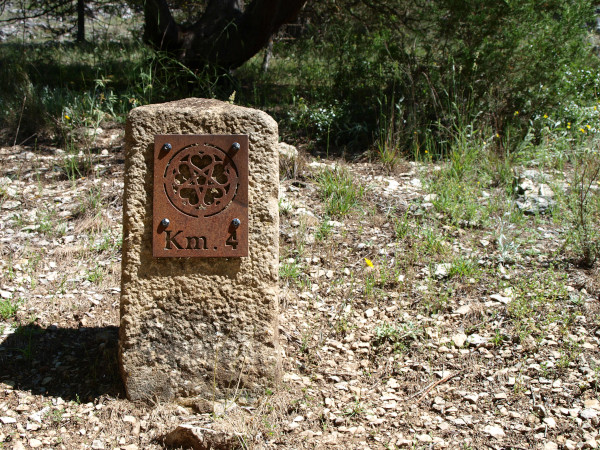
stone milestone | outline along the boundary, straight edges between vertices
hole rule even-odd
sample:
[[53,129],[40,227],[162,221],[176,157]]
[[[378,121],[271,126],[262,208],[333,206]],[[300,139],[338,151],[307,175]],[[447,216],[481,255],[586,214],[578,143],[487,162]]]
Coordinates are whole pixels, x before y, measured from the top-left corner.
[[[123,247],[119,360],[122,375],[129,400],[174,401],[184,404],[221,400],[252,401],[277,383],[280,371],[277,326],[278,300],[278,131],[276,122],[266,113],[214,100],[188,99],[136,108],[129,113],[126,127],[125,180],[123,219]],[[224,258],[153,257],[153,183],[155,135],[208,135],[248,135],[248,256]],[[179,238],[170,233],[168,242],[183,247]]]

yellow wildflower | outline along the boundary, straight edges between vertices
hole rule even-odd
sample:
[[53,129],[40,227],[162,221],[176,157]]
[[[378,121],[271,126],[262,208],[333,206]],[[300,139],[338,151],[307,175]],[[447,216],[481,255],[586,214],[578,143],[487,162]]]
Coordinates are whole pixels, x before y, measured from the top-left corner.
[[65,114],[64,117],[66,120],[70,120],[70,117],[69,116]]
[[368,258],[364,258],[365,262],[367,266],[373,268],[374,266],[371,260],[367,259]]
[[548,115],[546,114],[545,113],[543,117],[545,118],[543,119],[546,119],[548,118]]
[[588,123],[586,126],[586,128],[591,129],[591,127]]
[[514,112],[514,116],[518,116],[519,115],[519,111],[518,110]]
[[585,133],[586,130],[583,128],[578,129],[583,133]]

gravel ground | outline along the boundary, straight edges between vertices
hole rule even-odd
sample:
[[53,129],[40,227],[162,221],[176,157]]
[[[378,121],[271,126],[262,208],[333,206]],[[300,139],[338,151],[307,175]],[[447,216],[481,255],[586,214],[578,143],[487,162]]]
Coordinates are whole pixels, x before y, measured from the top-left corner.
[[[281,385],[254,407],[238,405],[235,400],[215,405],[213,414],[205,414],[172,404],[142,405],[126,401],[119,376],[117,357],[118,340],[123,157],[123,130],[108,127],[100,130],[94,150],[74,159],[81,173],[70,171],[69,156],[57,148],[0,147],[0,448],[48,448],[139,449],[164,448],[166,435],[184,423],[192,426],[198,438],[221,448],[597,448],[600,407],[598,392],[600,375],[600,279],[597,269],[579,269],[563,254],[563,230],[548,216],[523,216],[517,223],[499,218],[485,225],[452,226],[432,206],[436,193],[427,191],[427,178],[439,168],[406,163],[387,176],[378,164],[315,160],[309,157],[296,160],[295,177],[280,182],[281,230],[280,331],[285,373]],[[356,185],[366,188],[357,205],[344,215],[328,211],[318,179],[325,172],[347,171]],[[482,202],[496,194],[482,192]]]

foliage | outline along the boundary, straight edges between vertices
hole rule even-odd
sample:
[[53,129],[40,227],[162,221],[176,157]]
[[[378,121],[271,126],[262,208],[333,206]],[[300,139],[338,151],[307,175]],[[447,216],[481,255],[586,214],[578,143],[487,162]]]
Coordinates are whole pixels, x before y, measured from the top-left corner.
[[[306,12],[310,19],[301,39],[286,39],[276,44],[273,73],[264,75],[262,80],[276,85],[280,96],[282,84],[293,87],[289,99],[301,96],[303,103],[294,103],[289,116],[303,118],[335,106],[335,119],[327,122],[327,138],[316,130],[311,134],[325,144],[363,149],[372,142],[386,164],[393,164],[398,148],[410,154],[427,142],[435,156],[443,155],[450,143],[449,133],[459,117],[488,126],[502,138],[493,143],[497,150],[517,142],[505,140],[509,133],[518,138],[528,128],[530,119],[541,111],[566,104],[571,100],[589,100],[595,96],[598,85],[594,75],[598,62],[586,40],[586,24],[593,15],[591,1],[552,0],[541,5],[535,0],[500,2],[485,0],[466,2],[451,0],[427,2],[377,0],[369,2],[331,1],[310,3]],[[259,61],[254,59],[241,73],[257,78]]]
[[[236,71],[227,74],[209,69],[192,71],[167,54],[151,50],[135,40],[121,38],[82,45],[14,41],[0,45],[1,78],[7,81],[0,86],[0,126],[9,132],[11,141],[18,129],[18,142],[35,135],[70,142],[73,129],[96,126],[103,121],[122,120],[131,107],[191,96],[227,99],[235,89],[237,103],[266,109],[279,121],[283,138],[305,144],[310,149],[372,151],[390,171],[402,155],[427,161],[450,155],[458,132],[470,124],[476,130],[486,130],[480,140],[500,156],[495,164],[503,165],[504,157],[527,147],[534,148],[548,137],[547,130],[566,129],[567,122],[574,128],[589,123],[600,84],[597,59],[588,44],[587,23],[593,15],[591,0],[550,0],[541,5],[534,0],[499,2],[484,0],[469,2],[442,0],[434,2],[377,0],[373,1],[328,0],[308,3],[299,22],[276,37],[271,65],[265,74],[262,69],[262,55],[258,55]],[[178,22],[201,12],[201,6],[181,1],[172,2]],[[497,171],[499,178],[509,177],[506,164],[503,172]],[[102,8],[120,6],[103,0]],[[123,23],[121,28],[134,27],[134,22]]]
[[585,149],[579,153],[575,157],[571,187],[566,198],[566,205],[568,209],[568,215],[571,225],[568,239],[572,244],[583,266],[592,267],[600,255],[600,231],[598,225],[600,221],[600,157],[597,150]]
[[215,97],[222,79],[211,73],[193,72],[166,54],[148,49],[140,41],[125,41],[117,43],[113,42],[74,46],[70,44],[46,45],[34,43],[24,45],[6,44],[0,46],[0,74],[7,82],[0,87],[0,127],[5,128],[12,137],[18,132],[17,142],[35,135],[42,137],[52,137],[68,144],[75,144],[81,140],[80,131],[87,128],[92,131],[105,121],[124,121],[125,116],[131,108],[145,104],[172,100],[191,95],[206,97]]

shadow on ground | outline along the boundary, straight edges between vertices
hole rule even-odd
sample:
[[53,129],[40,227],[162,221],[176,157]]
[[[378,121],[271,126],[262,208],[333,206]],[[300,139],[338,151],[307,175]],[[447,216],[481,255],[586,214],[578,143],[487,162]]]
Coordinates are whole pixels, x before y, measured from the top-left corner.
[[14,385],[15,389],[30,391],[34,394],[59,396],[66,400],[91,401],[103,395],[124,397],[124,388],[120,378],[117,358],[118,346],[118,327],[82,328],[78,329],[64,328],[42,328],[36,325],[28,325],[19,327],[0,344],[0,381]]

